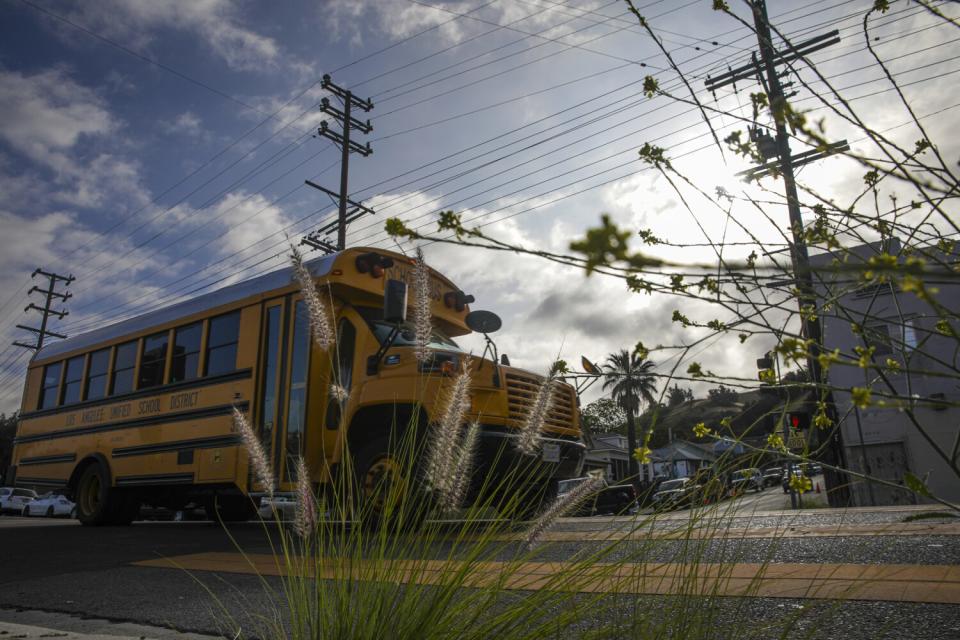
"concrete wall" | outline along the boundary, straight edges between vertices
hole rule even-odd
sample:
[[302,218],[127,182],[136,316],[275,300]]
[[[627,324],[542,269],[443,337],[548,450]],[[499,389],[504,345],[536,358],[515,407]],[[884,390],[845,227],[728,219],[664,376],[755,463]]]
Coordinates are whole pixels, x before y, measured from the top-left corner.
[[[886,380],[878,379],[877,372],[853,366],[833,366],[829,374],[829,383],[840,388],[869,387],[873,392],[873,405],[863,410],[855,409],[849,392],[835,392],[834,398],[841,419],[841,429],[848,465],[851,469],[871,474],[901,485],[906,471],[925,479],[931,491],[940,498],[960,503],[960,479],[936,450],[951,452],[960,427],[960,408],[940,405],[938,401],[960,403],[960,381],[957,342],[938,333],[935,326],[940,317],[932,306],[915,295],[888,285],[864,286],[856,281],[857,273],[821,271],[818,275],[820,296],[834,302],[821,314],[826,350],[839,348],[842,353],[856,358],[854,347],[867,343],[878,347],[873,361],[883,364],[888,357],[901,363],[903,372],[886,374]],[[911,503],[918,499],[906,492],[875,485],[868,487],[861,482],[853,486],[853,499],[857,505]],[[960,285],[940,279],[936,301],[952,309],[960,309]],[[857,247],[847,264],[866,259],[880,251],[879,244]],[[914,398],[899,406],[885,407],[877,405],[885,393]],[[833,257],[828,254],[811,259],[814,266],[828,267]],[[853,331],[852,322],[867,330],[859,335]],[[898,242],[887,247],[892,255],[899,251]]]

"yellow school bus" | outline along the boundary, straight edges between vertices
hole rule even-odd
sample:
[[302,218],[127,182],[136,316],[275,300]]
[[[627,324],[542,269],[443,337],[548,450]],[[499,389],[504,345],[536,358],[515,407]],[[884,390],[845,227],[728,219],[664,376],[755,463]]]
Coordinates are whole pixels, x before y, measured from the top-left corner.
[[[311,338],[309,317],[290,267],[43,347],[29,365],[14,448],[12,472],[15,486],[66,489],[77,503],[77,516],[85,525],[124,524],[133,521],[143,503],[177,509],[191,502],[204,505],[225,521],[250,518],[252,499],[261,491],[231,415],[234,407],[244,413],[265,444],[279,491],[294,490],[294,460],[304,458],[316,488],[330,487],[348,446],[362,486],[366,474],[375,474],[391,459],[389,430],[410,423],[428,424],[438,410],[435,389],[469,358],[473,367],[469,420],[482,424],[479,461],[509,459],[510,444],[533,402],[541,377],[510,366],[503,360],[479,358],[464,352],[453,339],[471,332],[469,303],[472,299],[441,274],[430,271],[430,295],[433,320],[432,359],[424,364],[416,360],[409,324],[384,321],[385,291],[402,290],[413,278],[415,262],[405,256],[380,249],[353,248],[305,263],[321,291],[330,292],[337,335],[337,348],[323,353]],[[541,461],[554,481],[580,475],[584,454],[574,389],[558,383],[544,429]],[[346,399],[330,388],[333,379],[348,393]]]

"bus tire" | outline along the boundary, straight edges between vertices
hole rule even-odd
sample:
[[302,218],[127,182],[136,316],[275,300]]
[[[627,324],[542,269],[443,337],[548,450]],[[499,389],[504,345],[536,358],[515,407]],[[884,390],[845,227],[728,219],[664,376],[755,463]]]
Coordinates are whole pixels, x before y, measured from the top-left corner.
[[[418,528],[426,518],[430,505],[417,469],[403,469],[403,463],[390,449],[390,439],[386,436],[379,436],[360,448],[355,457],[355,516],[363,527],[376,529],[386,526],[399,531],[408,531]],[[401,491],[407,486],[407,494],[399,496],[389,494],[398,482]]]
[[80,474],[76,489],[76,504],[77,518],[84,526],[100,526],[114,524],[125,524],[120,517],[123,513],[123,497],[119,491],[110,486],[110,480],[108,471],[100,462],[94,462],[85,467]]

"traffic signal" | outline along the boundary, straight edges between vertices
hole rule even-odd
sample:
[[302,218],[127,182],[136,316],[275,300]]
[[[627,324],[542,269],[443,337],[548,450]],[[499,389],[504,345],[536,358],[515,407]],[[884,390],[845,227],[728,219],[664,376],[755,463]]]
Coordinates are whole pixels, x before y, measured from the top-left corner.
[[810,425],[810,415],[806,412],[790,412],[787,416],[788,424],[792,433],[799,433],[808,429]]
[[758,371],[758,379],[764,383],[769,384],[775,381],[774,362],[770,354],[768,353],[763,357],[756,360],[756,364]]

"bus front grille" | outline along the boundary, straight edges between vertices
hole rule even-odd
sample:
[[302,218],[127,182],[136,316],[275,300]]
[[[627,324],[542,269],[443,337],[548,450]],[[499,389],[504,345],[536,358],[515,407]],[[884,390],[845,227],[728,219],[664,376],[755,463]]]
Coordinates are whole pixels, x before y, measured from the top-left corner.
[[[508,417],[515,426],[521,426],[528,417],[545,378],[538,376],[521,374],[510,372],[505,375],[508,400]],[[544,424],[546,429],[569,430],[576,429],[576,404],[574,390],[567,384],[555,382],[551,405]]]

